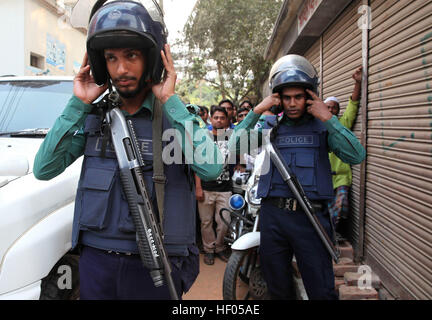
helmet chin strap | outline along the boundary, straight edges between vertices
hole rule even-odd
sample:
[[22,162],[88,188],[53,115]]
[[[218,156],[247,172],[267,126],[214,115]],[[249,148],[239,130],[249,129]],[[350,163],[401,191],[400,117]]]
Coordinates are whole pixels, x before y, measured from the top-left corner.
[[145,89],[149,86],[150,82],[150,79],[148,82],[145,75],[145,72],[141,77],[139,81],[139,89],[141,90]]
[[109,93],[112,93],[114,91],[112,85],[111,79],[112,78],[108,77],[108,87]]
[[122,101],[121,99],[118,91],[114,91],[112,85],[110,77],[108,80],[108,91],[109,89],[108,99],[111,105],[111,107],[121,107],[122,103]]

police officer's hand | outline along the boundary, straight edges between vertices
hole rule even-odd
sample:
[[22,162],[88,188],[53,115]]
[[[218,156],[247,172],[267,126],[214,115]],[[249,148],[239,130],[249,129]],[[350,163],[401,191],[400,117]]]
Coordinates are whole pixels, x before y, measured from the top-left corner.
[[307,107],[307,112],[311,114],[316,118],[324,122],[329,120],[332,116],[332,114],[329,110],[327,105],[312,91],[308,89],[306,89],[307,93],[311,96],[312,100],[310,100],[310,99],[306,101]]
[[162,49],[161,54],[162,59],[165,69],[165,73],[164,78],[162,82],[153,86],[152,90],[157,99],[159,99],[164,104],[171,96],[175,94],[175,85],[177,77],[176,71],[175,71],[173,59],[170,50],[170,46],[167,44],[164,45],[165,53]]
[[101,87],[96,84],[93,77],[90,73],[90,66],[88,60],[88,56],[86,52],[82,64],[78,73],[74,79],[74,87],[73,91],[74,95],[86,104],[90,104],[104,92],[107,88],[107,84]]
[[270,110],[272,106],[280,106],[281,102],[279,93],[274,93],[268,96],[256,106],[253,110],[253,112],[257,114],[261,114],[265,112],[266,111]]

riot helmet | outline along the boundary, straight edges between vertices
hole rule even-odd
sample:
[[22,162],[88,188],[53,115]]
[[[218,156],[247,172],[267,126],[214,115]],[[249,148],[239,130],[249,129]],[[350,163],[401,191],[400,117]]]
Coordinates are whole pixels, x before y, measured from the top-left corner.
[[309,89],[318,95],[318,91],[319,79],[315,68],[307,59],[299,55],[293,54],[289,54],[278,59],[274,64],[271,69],[269,77],[269,85],[272,93],[279,92],[285,87],[290,86],[300,86]]
[[113,48],[132,48],[142,50],[146,58],[146,66],[145,71],[140,81],[141,87],[148,83],[156,83],[160,82],[162,73],[164,68],[160,53],[167,41],[167,31],[163,19],[162,11],[156,2],[151,0],[129,1],[110,0],[106,1],[99,1],[93,6],[88,27],[87,46],[87,51],[92,73],[97,85],[104,85],[107,81],[109,76],[104,55],[104,49]]

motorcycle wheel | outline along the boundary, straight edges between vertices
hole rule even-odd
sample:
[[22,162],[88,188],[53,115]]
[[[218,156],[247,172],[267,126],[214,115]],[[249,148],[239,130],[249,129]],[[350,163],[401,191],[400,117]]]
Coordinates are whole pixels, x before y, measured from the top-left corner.
[[227,264],[224,275],[223,282],[223,300],[247,300],[250,298],[249,287],[249,279],[251,273],[255,267],[257,255],[258,247],[252,248],[253,249],[239,251],[233,250]]

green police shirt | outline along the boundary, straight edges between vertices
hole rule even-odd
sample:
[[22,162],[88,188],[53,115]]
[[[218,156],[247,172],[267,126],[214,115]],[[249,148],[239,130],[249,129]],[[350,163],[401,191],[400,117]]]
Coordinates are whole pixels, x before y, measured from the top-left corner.
[[[328,132],[328,144],[329,150],[339,157],[343,162],[351,164],[358,164],[362,162],[366,156],[366,152],[364,148],[353,133],[339,122],[336,116],[332,116],[332,118],[325,122],[323,122]],[[246,133],[247,133],[250,146],[259,146],[263,143],[262,130],[267,117],[254,113],[253,111],[248,113],[245,119],[235,128],[234,133],[231,137],[229,143],[229,148],[231,152],[241,152],[242,140]],[[304,117],[297,122],[290,120],[287,116],[283,114],[280,119],[282,125],[292,126],[303,122],[308,121],[309,117]]]
[[[94,106],[83,103],[77,96],[72,96],[66,107],[49,132],[40,147],[35,159],[33,172],[38,179],[47,180],[59,175],[71,164],[84,153],[86,140],[83,130],[85,121]],[[188,111],[183,103],[177,95],[172,95],[162,107],[165,115],[173,128],[181,135],[182,141],[181,146],[187,162],[200,178],[205,181],[216,179],[221,173],[223,165],[222,157],[219,150],[214,143],[205,124],[199,116]],[[138,116],[145,108],[152,112],[155,96],[150,92],[140,108],[132,117]],[[194,152],[199,147],[204,159],[211,159],[207,161],[195,161]],[[127,111],[123,111],[124,115],[128,115]],[[196,135],[200,139],[195,139]]]

